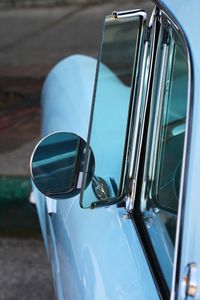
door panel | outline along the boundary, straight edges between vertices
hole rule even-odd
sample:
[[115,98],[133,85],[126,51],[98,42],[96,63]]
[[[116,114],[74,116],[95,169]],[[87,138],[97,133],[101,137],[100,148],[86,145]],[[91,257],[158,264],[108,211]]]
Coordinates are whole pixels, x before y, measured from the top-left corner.
[[[55,239],[56,250],[58,259],[61,288],[63,291],[64,299],[81,299],[94,300],[111,299],[116,300],[126,299],[157,300],[159,297],[145,256],[134,225],[130,219],[126,218],[126,212],[124,208],[118,208],[114,206],[107,208],[100,208],[96,210],[84,210],[80,208],[78,197],[71,199],[57,201],[57,212],[48,217],[53,229],[51,240]],[[58,75],[60,70],[67,70],[71,69],[69,81],[69,88],[66,82],[66,73],[65,77],[55,76],[52,85],[51,78],[47,79],[43,101],[44,108],[43,121],[43,134],[48,134],[59,129],[74,132],[80,135],[84,138],[87,133],[89,118],[89,107],[88,102],[90,102],[93,86],[96,62],[94,59],[82,56],[77,56],[67,59],[56,69],[52,75]],[[58,102],[68,103],[68,106],[63,105],[62,110],[58,112],[60,118],[56,117],[53,111],[58,110],[57,106],[53,108],[53,101],[50,110],[49,106],[45,106],[49,100],[48,95],[52,100],[56,98]],[[76,78],[82,74],[81,81],[79,78],[80,90],[72,89],[70,85],[70,77]],[[56,85],[64,87],[62,95],[59,90],[51,88]],[[86,65],[88,72],[88,77],[85,76]],[[77,107],[82,107],[81,114]],[[53,120],[60,120],[59,123]],[[57,78],[59,78],[59,82],[56,82]]]
[[59,209],[57,215],[53,216],[54,231],[57,241],[57,246],[64,297],[66,299],[75,299],[100,300],[104,299],[115,300],[126,299],[155,300],[159,299],[155,285],[153,280],[134,225],[131,220],[124,217],[126,213],[125,209],[113,206],[109,208],[101,208],[94,210],[83,210],[79,206],[77,197],[71,205],[67,215],[64,211],[68,210],[67,203],[63,201],[58,203]]

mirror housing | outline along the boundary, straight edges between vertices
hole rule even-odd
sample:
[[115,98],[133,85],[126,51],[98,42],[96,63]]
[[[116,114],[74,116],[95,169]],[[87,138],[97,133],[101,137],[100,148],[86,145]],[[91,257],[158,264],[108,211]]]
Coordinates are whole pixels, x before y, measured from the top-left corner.
[[[49,135],[42,139],[36,146],[31,156],[30,165],[31,176],[35,185],[41,193],[48,197],[55,199],[66,199],[77,195],[80,193],[86,150],[86,142],[79,136],[73,133],[65,132],[56,132]],[[95,166],[94,156],[92,150],[88,150],[91,152],[89,166],[88,178],[86,185],[90,183],[93,177]]]

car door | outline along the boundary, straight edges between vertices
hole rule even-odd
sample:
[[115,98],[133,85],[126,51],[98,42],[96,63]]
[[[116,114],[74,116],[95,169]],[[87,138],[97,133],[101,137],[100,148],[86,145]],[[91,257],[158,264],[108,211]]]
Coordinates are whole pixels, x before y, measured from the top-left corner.
[[[158,42],[156,51],[155,64],[149,106],[147,106],[146,123],[146,135],[144,136],[142,150],[141,154],[143,159],[140,163],[139,169],[138,188],[135,199],[135,206],[133,214],[139,231],[143,238],[143,242],[154,270],[154,274],[165,297],[169,298],[178,297],[177,291],[182,289],[181,285],[172,292],[174,284],[173,279],[178,268],[176,265],[176,246],[179,242],[179,225],[183,199],[183,184],[185,168],[185,153],[188,146],[188,129],[190,102],[189,92],[191,88],[190,75],[190,66],[191,62],[189,58],[187,43],[181,31],[162,10],[159,14],[159,25]],[[188,299],[185,290],[182,294],[183,299]]]
[[[145,23],[146,14],[142,11],[116,12],[106,19],[107,32],[103,37],[106,42],[102,47],[97,70],[87,146],[94,149],[95,163],[95,175],[91,183],[86,188],[88,154],[85,164],[80,202],[80,208],[77,197],[70,200],[58,200],[55,213],[48,216],[48,221],[53,228],[52,233],[58,265],[59,285],[64,299],[169,299],[171,291],[174,263],[174,247],[177,240],[176,231],[177,218],[181,208],[180,185],[184,167],[184,152],[187,145],[186,136],[188,104],[189,76],[188,58],[185,52],[185,42],[177,28],[167,15],[156,8],[153,13],[148,27]],[[89,114],[87,110],[80,115],[77,109],[78,102],[74,102],[76,110],[72,110],[74,118],[66,122],[65,130],[76,132],[85,138],[88,124],[83,125],[81,129],[77,127],[77,122]],[[119,24],[116,32],[111,19]],[[84,62],[85,58],[81,58],[80,65]],[[124,53],[128,60],[122,59]],[[129,53],[122,52],[131,49]]]
[[[165,13],[157,8],[154,12],[150,25],[145,33],[151,37],[148,41],[147,35],[143,41],[143,47],[140,53],[142,57],[142,65],[139,65],[139,74],[132,86],[133,101],[128,116],[123,119],[124,101],[121,110],[122,120],[120,119],[115,96],[115,106],[116,112],[112,113],[114,104],[110,100],[112,112],[107,116],[108,108],[104,104],[104,110],[98,107],[99,85],[101,86],[100,78],[96,88],[96,97],[94,101],[89,136],[89,146],[94,149],[96,159],[95,182],[90,183],[92,187],[82,188],[81,206],[93,208],[116,203],[120,206],[122,198],[142,239],[147,259],[150,263],[153,276],[158,285],[162,298],[169,298],[171,293],[174,265],[174,258],[175,244],[178,240],[176,227],[181,208],[182,199],[181,192],[181,177],[183,180],[184,160],[184,152],[187,146],[187,136],[189,103],[188,96],[190,88],[190,65],[187,44],[181,31]],[[118,114],[117,124],[113,124],[112,120],[106,127],[106,133],[100,119],[104,115],[104,123],[108,124],[112,115],[115,119]],[[115,136],[122,136],[126,134],[124,143],[118,139],[118,144],[112,145]],[[88,203],[88,199],[92,199],[91,195],[92,191],[97,200]],[[122,160],[122,153],[118,153],[119,149],[124,152]],[[106,148],[111,149],[111,156]],[[100,195],[95,192],[100,189]],[[123,128],[124,122],[128,127]],[[100,100],[100,106],[104,100]],[[111,129],[108,134],[107,128]],[[119,164],[117,168],[115,162]]]
[[[148,271],[148,267],[138,239],[130,219],[126,219],[126,209],[114,206],[107,208],[103,207],[94,211],[81,209],[77,198],[66,201],[57,201],[57,209],[53,213],[49,210],[49,215],[47,224],[55,251],[51,251],[53,260],[57,293],[60,297],[60,291],[62,289],[63,299],[117,299],[124,298],[129,299],[133,298],[142,299],[146,299],[150,293],[153,300],[158,297],[154,282],[151,275]],[[128,77],[124,72],[124,64],[119,69],[121,76],[128,78],[128,86],[115,76],[114,72],[103,66],[102,70],[106,76],[108,82],[113,84],[118,90],[122,89],[121,93],[124,97],[124,92],[130,99],[125,99],[128,103],[131,98],[131,92],[130,84],[134,78],[132,69],[133,63],[131,59],[139,59],[136,55],[134,38],[138,38],[138,48],[143,40],[144,36],[141,31],[141,26],[145,21],[145,15],[143,11],[131,11],[130,13],[126,12],[112,17],[116,23],[119,23],[117,33],[112,31],[115,29],[112,26],[108,28],[117,40],[120,46],[121,37],[126,44],[132,46],[128,49]],[[73,116],[73,118],[68,118],[69,113],[65,112],[66,124],[57,129],[54,121],[48,122],[50,114],[44,113],[43,121],[43,136],[51,132],[49,131],[61,130],[65,130],[74,132],[85,138],[87,133],[87,122],[82,122],[89,112],[84,107],[88,105],[88,99],[84,97],[80,103],[80,97],[76,97],[72,94],[73,103],[68,102],[68,108]],[[73,61],[77,63],[77,58],[79,61],[79,68],[85,64],[93,66],[94,59],[83,57],[75,57],[67,61],[65,68]],[[144,277],[148,288],[144,290],[142,286]],[[44,94],[49,96],[55,98],[51,92],[46,91]],[[121,24],[125,25],[125,37],[123,34],[123,26],[121,29]],[[87,78],[80,81],[84,80],[85,86],[88,85]],[[121,42],[122,51],[127,51]],[[76,70],[70,72],[71,76],[75,74]],[[81,71],[84,75],[85,70],[81,67]],[[130,105],[127,103],[127,113]],[[139,249],[134,253],[134,247]],[[116,51],[117,59],[120,57]],[[52,115],[51,121],[56,117]],[[116,251],[116,243],[118,246],[118,251]],[[81,108],[81,114],[77,107]],[[139,273],[134,270],[142,270]],[[53,123],[54,129],[50,127]],[[135,23],[136,27],[131,27]],[[121,124],[126,128],[126,124]],[[80,74],[80,68],[77,73]],[[142,57],[140,54],[140,61]]]

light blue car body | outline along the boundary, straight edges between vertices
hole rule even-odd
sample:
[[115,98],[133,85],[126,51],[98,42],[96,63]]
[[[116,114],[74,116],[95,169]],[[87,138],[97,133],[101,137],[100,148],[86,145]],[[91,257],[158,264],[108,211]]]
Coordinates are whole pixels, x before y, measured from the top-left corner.
[[[127,217],[125,208],[114,205],[93,210],[89,209],[82,209],[79,204],[79,196],[69,199],[56,201],[44,196],[34,187],[34,191],[40,221],[46,248],[52,265],[56,294],[57,299],[78,300],[120,300],[124,299],[149,300],[161,299],[144,252],[142,245],[133,221]],[[180,267],[178,273],[179,288],[176,292],[177,299],[181,299],[181,279],[188,263],[195,262],[200,266],[200,250],[199,218],[200,204],[199,198],[200,192],[200,140],[199,136],[200,124],[200,44],[198,19],[200,6],[197,1],[165,0],[163,5],[176,19],[185,34],[190,51],[191,60],[192,90],[193,97],[190,112],[191,123],[189,145],[187,153],[187,170],[184,180],[184,204],[181,208],[178,230],[180,237],[175,246],[175,263],[179,261]],[[42,136],[58,131],[74,132],[87,141],[89,121],[97,60],[83,55],[75,55],[61,61],[49,74],[44,85],[42,95]],[[170,274],[172,262],[173,253],[169,253],[168,258],[163,265],[163,269]],[[160,255],[166,249],[164,238],[162,243],[156,240],[156,230],[155,234],[155,242],[160,250]],[[196,294],[195,299],[200,299],[200,294]],[[198,286],[200,286],[200,275],[198,275]],[[162,229],[158,223],[157,228]],[[171,297],[175,296],[173,291]]]

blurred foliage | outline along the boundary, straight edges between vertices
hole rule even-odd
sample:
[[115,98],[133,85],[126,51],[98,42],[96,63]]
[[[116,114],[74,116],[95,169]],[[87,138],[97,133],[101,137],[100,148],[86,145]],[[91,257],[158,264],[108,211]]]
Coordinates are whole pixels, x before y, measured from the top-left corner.
[[27,200],[29,196],[31,189],[31,184],[30,179],[29,179],[22,177],[2,176],[0,178],[0,206],[9,204],[7,203],[18,200],[17,201],[23,202]]
[[41,233],[39,224],[35,205],[33,205],[28,201],[31,189],[31,184],[30,179],[25,178],[21,177],[5,177],[1,176],[0,179],[0,237],[6,237],[13,238],[11,237],[24,238],[37,238],[41,239]]

